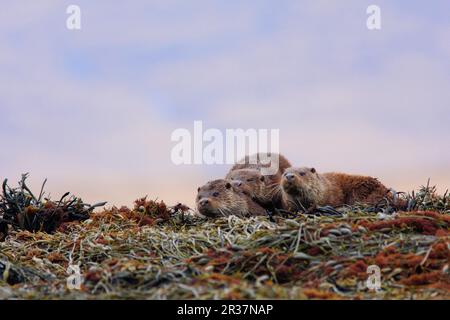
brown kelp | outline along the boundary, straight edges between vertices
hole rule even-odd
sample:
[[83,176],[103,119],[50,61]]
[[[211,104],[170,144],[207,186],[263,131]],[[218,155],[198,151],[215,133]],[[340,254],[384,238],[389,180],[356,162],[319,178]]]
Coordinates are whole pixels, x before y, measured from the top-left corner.
[[0,238],[4,238],[8,231],[9,226],[18,229],[26,230],[34,232],[38,231],[42,231],[50,233],[55,231],[62,223],[73,221],[80,221],[88,219],[90,214],[95,208],[104,206],[106,202],[100,203],[93,205],[85,204],[81,199],[66,193],[61,197],[59,201],[53,201],[45,196],[44,190],[46,179],[42,185],[39,195],[35,196],[26,183],[29,174],[23,174],[18,187],[12,188],[8,185],[8,181],[6,178],[2,185],[2,193],[0,197]]

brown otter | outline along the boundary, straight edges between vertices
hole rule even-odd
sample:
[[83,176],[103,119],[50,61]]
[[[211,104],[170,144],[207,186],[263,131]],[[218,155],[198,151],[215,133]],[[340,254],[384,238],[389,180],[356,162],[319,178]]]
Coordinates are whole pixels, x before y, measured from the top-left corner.
[[236,169],[238,170],[233,170],[228,173],[225,178],[226,180],[230,180],[233,184],[250,195],[261,195],[261,196],[265,195],[266,184],[265,182],[266,178],[261,174],[259,170],[255,169]]
[[244,217],[261,215],[265,215],[266,211],[259,205],[253,201],[248,195],[228,181],[223,179],[219,179],[217,180],[211,181],[198,189],[196,201],[198,212],[207,217],[217,217],[233,215]]
[[241,169],[256,169],[260,171],[263,168],[269,168],[273,165],[278,167],[275,173],[277,175],[279,174],[281,179],[281,175],[286,168],[292,167],[290,163],[283,155],[274,153],[266,152],[268,153],[262,153],[254,154],[250,156],[248,155],[239,161],[232,167],[230,171]]
[[[232,167],[232,168],[225,178],[234,182],[232,183],[252,197],[252,199],[261,205],[266,208],[277,207],[281,206],[281,194],[279,186],[283,172],[292,165],[290,163],[283,155],[268,153],[261,153],[250,156],[247,156]],[[278,161],[277,169],[274,174],[264,175],[263,168],[267,168],[271,167],[272,163],[263,163],[261,162],[266,159]]]
[[284,209],[292,211],[303,209],[304,210],[319,206],[329,205],[336,207],[344,205],[350,205],[359,202],[369,204],[377,204],[387,196],[390,190],[387,188],[375,178],[367,176],[352,175],[341,173],[328,173],[320,174],[313,168],[302,167],[300,168],[288,168],[284,173],[280,184],[282,192],[282,205]]

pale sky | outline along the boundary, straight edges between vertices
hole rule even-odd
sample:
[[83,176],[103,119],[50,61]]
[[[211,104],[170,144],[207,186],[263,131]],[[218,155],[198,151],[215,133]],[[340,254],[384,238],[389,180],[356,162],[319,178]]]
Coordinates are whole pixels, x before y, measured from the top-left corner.
[[[213,179],[225,176],[229,165],[174,165],[171,161],[171,133],[178,128],[193,129],[194,120],[201,120],[206,128],[280,129],[282,153],[296,166],[314,166],[319,172],[334,171],[371,175],[397,190],[410,191],[431,180],[442,192],[450,186],[450,25],[448,0],[416,3],[385,1],[266,1],[260,0],[228,1],[171,1],[42,0],[38,1],[2,0],[0,8],[0,177],[16,183],[23,172],[30,172],[32,187],[39,188],[42,180],[48,178],[47,190],[56,198],[68,190],[89,202],[108,201],[110,205],[130,205],[134,199],[144,195],[164,200],[170,205],[182,202],[193,205],[197,187]],[[75,3],[81,7],[82,30],[71,31],[66,28],[66,7]],[[376,3],[381,9],[381,30],[371,31],[366,28],[366,7]]]

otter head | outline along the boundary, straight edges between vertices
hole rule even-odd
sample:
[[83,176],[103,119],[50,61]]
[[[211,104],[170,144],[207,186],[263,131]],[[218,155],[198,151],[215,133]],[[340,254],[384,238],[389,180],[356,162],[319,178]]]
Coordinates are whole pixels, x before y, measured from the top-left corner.
[[294,196],[301,195],[305,189],[308,189],[308,187],[316,184],[317,179],[318,175],[317,171],[313,168],[302,167],[300,168],[291,167],[286,169],[282,176],[281,183],[282,190],[288,194]]
[[252,196],[259,195],[264,192],[265,184],[265,177],[261,174],[259,170],[255,169],[240,169],[231,171],[227,176],[227,179],[231,180],[231,183],[237,188],[243,191],[246,195]]
[[237,192],[231,182],[223,179],[220,179],[209,182],[203,186],[198,188],[198,193],[196,199],[197,208],[199,213],[208,217],[214,217],[225,216],[233,213],[232,210],[235,206],[239,206],[238,196]]

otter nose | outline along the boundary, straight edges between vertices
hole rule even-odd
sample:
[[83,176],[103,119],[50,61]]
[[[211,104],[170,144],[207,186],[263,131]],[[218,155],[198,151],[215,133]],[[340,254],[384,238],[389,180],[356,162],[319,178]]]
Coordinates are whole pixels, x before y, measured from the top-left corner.
[[209,204],[209,200],[207,199],[203,199],[199,201],[199,203],[200,207],[204,207],[208,205]]
[[238,180],[235,180],[234,183],[237,187],[241,187],[242,185],[242,181]]
[[294,174],[292,173],[285,173],[285,176],[286,180],[290,182],[291,181],[294,179]]

